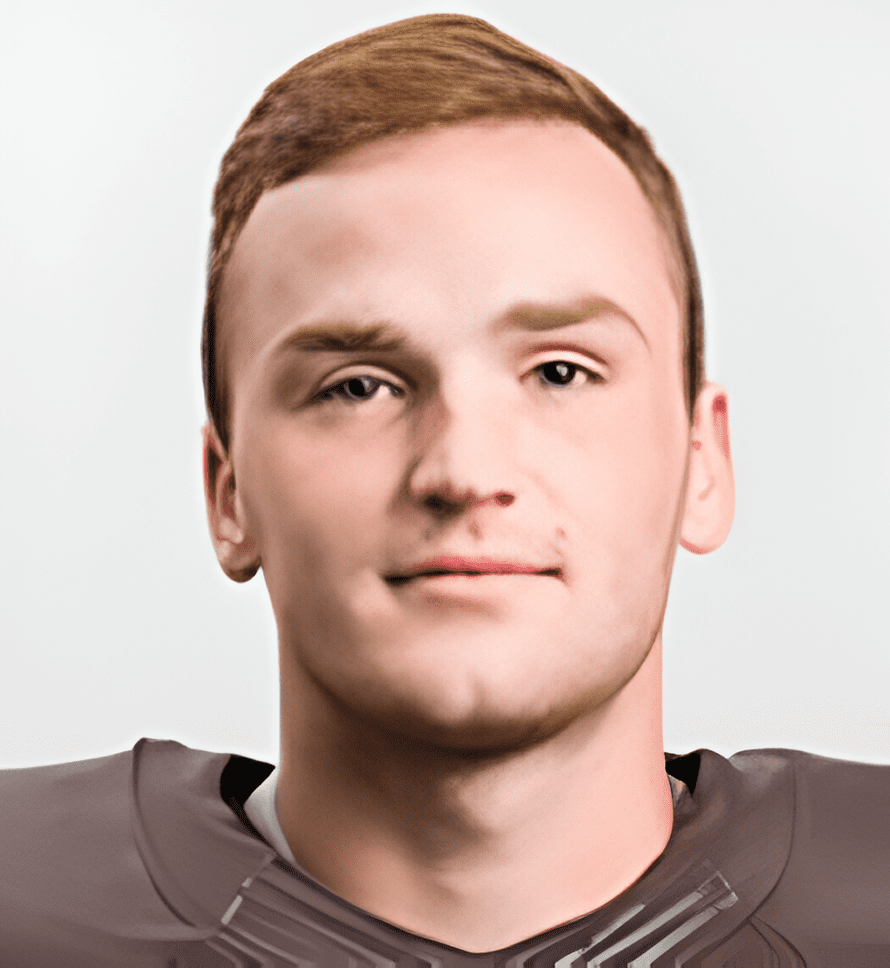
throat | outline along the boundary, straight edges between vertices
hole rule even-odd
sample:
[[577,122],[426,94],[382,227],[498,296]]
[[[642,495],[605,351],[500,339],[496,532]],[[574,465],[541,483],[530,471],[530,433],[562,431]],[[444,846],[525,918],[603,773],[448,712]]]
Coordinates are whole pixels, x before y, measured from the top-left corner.
[[625,777],[587,772],[584,782],[566,783],[562,770],[551,772],[546,782],[533,754],[517,755],[494,766],[489,763],[425,786],[426,796],[401,794],[383,803],[348,790],[322,800],[311,797],[302,783],[289,783],[285,771],[277,802],[281,826],[297,863],[327,889],[376,917],[410,933],[472,953],[490,952],[506,948],[579,918],[608,903],[636,881],[662,852],[670,836],[673,818],[670,787],[660,750],[657,764],[661,774],[629,787]]

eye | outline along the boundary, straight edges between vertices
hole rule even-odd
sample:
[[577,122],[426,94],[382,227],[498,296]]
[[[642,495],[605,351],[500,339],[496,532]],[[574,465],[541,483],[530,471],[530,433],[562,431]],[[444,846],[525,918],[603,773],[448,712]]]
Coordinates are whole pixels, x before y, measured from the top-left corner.
[[540,381],[548,386],[559,387],[567,387],[580,382],[598,382],[602,378],[597,374],[579,365],[565,360],[554,360],[540,365],[536,369]]
[[401,396],[403,391],[399,387],[377,378],[365,375],[351,377],[323,390],[314,398],[319,401],[330,400],[342,400],[348,402],[356,403],[368,400],[374,397],[381,387],[386,387],[390,392],[392,396]]

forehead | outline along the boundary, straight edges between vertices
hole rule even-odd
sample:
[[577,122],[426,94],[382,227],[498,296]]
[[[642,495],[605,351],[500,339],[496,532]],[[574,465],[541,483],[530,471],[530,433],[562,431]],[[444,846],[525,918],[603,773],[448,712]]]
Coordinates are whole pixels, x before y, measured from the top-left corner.
[[431,337],[458,325],[481,326],[518,303],[578,299],[593,293],[612,300],[647,328],[661,330],[673,349],[679,336],[680,302],[669,249],[654,212],[629,169],[601,141],[576,124],[557,122],[477,122],[384,139],[362,147],[260,197],[236,244],[223,286],[222,313],[226,318],[223,354],[235,372],[286,328],[330,317],[383,317],[426,325]]

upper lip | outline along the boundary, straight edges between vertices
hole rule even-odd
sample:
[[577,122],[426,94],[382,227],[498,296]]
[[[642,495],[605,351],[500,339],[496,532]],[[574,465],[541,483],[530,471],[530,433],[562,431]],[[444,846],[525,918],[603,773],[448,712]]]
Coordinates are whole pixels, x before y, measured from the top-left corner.
[[513,559],[482,556],[468,556],[448,554],[429,558],[409,567],[398,573],[387,575],[389,581],[405,581],[416,577],[455,574],[535,574],[561,577],[561,568],[551,565],[545,565]]

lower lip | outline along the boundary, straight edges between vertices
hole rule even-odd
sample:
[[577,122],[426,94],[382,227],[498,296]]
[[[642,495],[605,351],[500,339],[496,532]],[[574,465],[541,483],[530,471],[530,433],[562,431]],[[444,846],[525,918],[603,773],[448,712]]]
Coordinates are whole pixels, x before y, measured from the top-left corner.
[[453,572],[417,575],[403,579],[396,580],[393,584],[409,584],[420,581],[446,581],[451,580],[474,581],[486,579],[553,577],[552,575],[526,571],[492,571],[490,572]]
[[529,580],[547,578],[552,580],[554,576],[537,573],[503,572],[499,573],[454,573],[434,575],[418,575],[407,580],[389,583],[396,592],[413,590],[435,596],[450,597],[476,597],[511,591],[519,593],[521,586],[528,590]]

